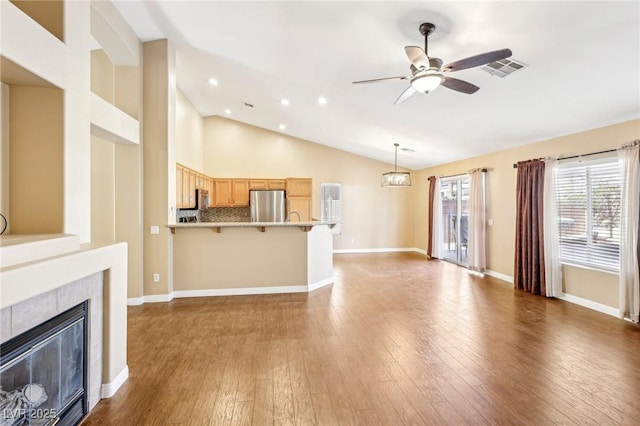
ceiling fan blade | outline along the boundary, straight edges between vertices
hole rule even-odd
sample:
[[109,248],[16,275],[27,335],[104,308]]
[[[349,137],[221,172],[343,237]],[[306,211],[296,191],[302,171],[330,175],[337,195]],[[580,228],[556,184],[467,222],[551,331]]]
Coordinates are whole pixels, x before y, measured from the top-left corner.
[[372,83],[389,80],[404,80],[408,79],[408,77],[402,76],[398,76],[394,77],[391,77],[375,79],[358,81],[353,82],[352,84]]
[[463,59],[447,64],[442,70],[446,72],[452,72],[484,65],[492,62],[504,59],[511,56],[513,52],[509,49],[502,49],[477,55]]
[[422,68],[429,68],[430,66],[429,60],[426,54],[422,48],[417,46],[405,46],[405,52],[408,58],[413,65],[419,69]]
[[468,94],[472,94],[478,91],[480,87],[459,79],[449,77],[445,77],[441,84],[443,86],[448,88],[459,92]]
[[410,85],[396,100],[393,105],[397,105],[404,102],[414,94],[416,93],[416,90]]

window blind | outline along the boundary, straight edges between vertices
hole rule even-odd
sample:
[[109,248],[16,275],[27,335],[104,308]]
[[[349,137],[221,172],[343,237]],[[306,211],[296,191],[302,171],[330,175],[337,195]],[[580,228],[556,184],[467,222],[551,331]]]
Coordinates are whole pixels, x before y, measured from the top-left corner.
[[560,237],[560,257],[562,262],[597,268],[612,271],[619,271],[620,221],[621,181],[617,158],[559,165],[556,177],[559,233]]
[[341,233],[342,211],[342,185],[339,183],[321,183],[321,221],[333,221],[338,222],[333,229],[333,234]]

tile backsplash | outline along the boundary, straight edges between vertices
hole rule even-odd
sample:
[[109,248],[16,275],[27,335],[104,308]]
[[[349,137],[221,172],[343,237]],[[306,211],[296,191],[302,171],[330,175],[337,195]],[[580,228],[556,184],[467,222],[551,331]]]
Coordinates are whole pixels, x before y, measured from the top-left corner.
[[251,222],[249,207],[214,207],[200,212],[200,221],[205,222]]

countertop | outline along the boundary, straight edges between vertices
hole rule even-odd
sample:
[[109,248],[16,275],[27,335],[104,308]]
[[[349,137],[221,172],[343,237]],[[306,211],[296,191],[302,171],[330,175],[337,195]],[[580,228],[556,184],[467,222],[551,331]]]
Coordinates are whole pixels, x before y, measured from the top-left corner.
[[220,228],[243,228],[252,227],[257,228],[262,232],[264,232],[266,228],[281,227],[300,227],[304,232],[309,231],[313,226],[326,225],[332,228],[338,222],[326,221],[322,221],[312,220],[314,221],[290,222],[203,222],[179,223],[167,225],[174,234],[176,228],[210,228],[220,232]]

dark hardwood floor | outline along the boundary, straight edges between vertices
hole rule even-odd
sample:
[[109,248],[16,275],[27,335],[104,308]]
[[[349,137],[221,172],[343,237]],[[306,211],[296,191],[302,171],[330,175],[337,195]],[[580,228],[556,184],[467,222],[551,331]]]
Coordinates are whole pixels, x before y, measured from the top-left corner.
[[515,425],[640,425],[640,326],[562,301],[530,295],[494,278],[470,276],[465,269],[413,253],[335,255],[336,283],[308,294],[267,295],[184,299],[129,308],[129,379],[112,399],[102,400],[82,424],[87,425],[245,425],[313,425],[439,425],[492,424]]

